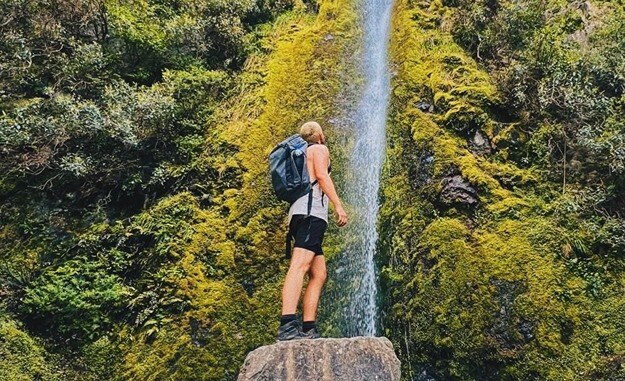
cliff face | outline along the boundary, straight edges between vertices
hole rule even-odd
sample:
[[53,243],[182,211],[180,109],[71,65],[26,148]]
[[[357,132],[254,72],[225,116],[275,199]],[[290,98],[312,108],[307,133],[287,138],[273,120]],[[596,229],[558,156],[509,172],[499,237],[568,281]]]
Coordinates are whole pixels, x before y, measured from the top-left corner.
[[[289,0],[265,3],[248,0],[236,2],[189,0],[174,3],[144,0],[131,2],[98,1],[31,3],[5,2],[0,5],[0,89],[0,144],[3,155],[0,165],[0,324],[7,330],[0,343],[12,356],[0,357],[0,368],[8,368],[7,379],[152,380],[233,380],[249,349],[274,340],[278,323],[281,279],[288,265],[284,260],[285,206],[274,198],[269,184],[267,156],[273,146],[308,120],[317,120],[331,132],[347,49],[357,34],[352,1],[325,1],[320,4]],[[25,339],[33,351],[16,351]],[[30,51],[39,58],[29,63]]]
[[385,324],[402,360],[403,374],[409,378],[423,372],[437,380],[478,380],[529,379],[552,380],[606,379],[622,377],[624,307],[623,217],[623,172],[622,167],[624,78],[605,80],[622,71],[623,45],[622,6],[601,2],[569,3],[561,1],[534,2],[448,1],[417,2],[397,0],[393,23],[391,59],[394,72],[388,130],[388,156],[385,170],[380,217],[380,243],[388,313]]
[[334,339],[294,340],[261,347],[249,353],[238,377],[238,381],[282,380],[287,381],[366,381],[370,380],[391,381],[400,381],[400,363],[395,354],[391,342],[385,337],[354,337],[354,338]]
[[[265,158],[272,146],[311,118],[327,128],[337,188],[346,181],[341,169],[352,142],[335,127],[343,108],[348,108],[361,79],[353,75],[359,31],[355,0],[212,1],[207,0],[0,1],[0,354],[0,379],[127,380],[233,380],[249,350],[275,340],[281,281],[287,267],[283,255],[285,205],[272,198]],[[622,1],[508,0],[395,0],[389,57],[393,77],[387,131],[387,157],[380,194],[379,239],[384,334],[394,343],[406,380],[422,375],[439,380],[611,380],[625,377],[625,121],[625,9]],[[324,250],[330,264],[346,240],[331,222]],[[327,321],[343,318],[339,309],[326,308],[320,315]],[[337,330],[329,324],[320,324],[327,335]]]

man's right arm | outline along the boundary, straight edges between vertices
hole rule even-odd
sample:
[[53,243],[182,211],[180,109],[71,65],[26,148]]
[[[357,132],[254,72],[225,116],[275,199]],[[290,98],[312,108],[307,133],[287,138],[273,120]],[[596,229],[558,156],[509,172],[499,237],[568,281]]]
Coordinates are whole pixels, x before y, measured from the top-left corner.
[[339,226],[344,226],[347,222],[347,215],[338,196],[333,182],[327,170],[329,163],[329,151],[325,145],[314,145],[315,149],[313,155],[313,164],[316,178],[323,192],[327,195],[334,206],[335,211],[337,215],[337,222]]

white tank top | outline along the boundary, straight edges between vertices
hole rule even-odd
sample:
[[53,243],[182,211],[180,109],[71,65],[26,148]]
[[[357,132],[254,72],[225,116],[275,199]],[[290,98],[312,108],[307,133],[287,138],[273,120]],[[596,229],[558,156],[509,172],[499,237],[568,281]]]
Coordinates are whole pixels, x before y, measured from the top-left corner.
[[[319,184],[317,183],[312,187],[313,193],[310,215],[323,219],[327,224],[328,220],[328,196],[323,193]],[[293,215],[307,215],[308,211],[308,204],[309,194],[305,194],[305,195],[296,200],[290,207],[288,217],[289,223]]]

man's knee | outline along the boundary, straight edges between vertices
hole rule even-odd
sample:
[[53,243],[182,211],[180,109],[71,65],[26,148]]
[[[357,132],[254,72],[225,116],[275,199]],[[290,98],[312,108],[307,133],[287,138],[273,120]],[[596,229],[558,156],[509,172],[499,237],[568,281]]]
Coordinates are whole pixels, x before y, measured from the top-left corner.
[[313,268],[310,273],[311,279],[313,279],[318,282],[325,282],[325,281],[327,277],[327,272],[325,268],[320,268],[322,269],[317,268]]
[[313,253],[308,250],[299,248],[294,248],[290,266],[294,270],[304,273],[308,272],[311,267],[312,261],[314,257],[314,253]]

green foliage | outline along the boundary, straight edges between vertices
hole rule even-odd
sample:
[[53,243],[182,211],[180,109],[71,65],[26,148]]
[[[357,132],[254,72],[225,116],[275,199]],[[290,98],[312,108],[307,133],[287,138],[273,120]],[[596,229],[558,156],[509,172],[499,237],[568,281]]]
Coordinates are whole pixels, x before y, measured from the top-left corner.
[[[252,255],[254,251],[245,239],[234,235],[244,222],[232,217],[227,203],[242,185],[243,165],[236,154],[240,144],[224,133],[229,115],[247,106],[240,97],[246,97],[261,110],[265,102],[259,92],[265,83],[254,78],[275,48],[275,34],[291,35],[290,23],[299,23],[310,35],[313,18],[304,4],[297,2],[297,11],[285,13],[295,5],[289,0],[266,2],[114,2],[2,2],[0,56],[0,118],[1,174],[0,289],[2,307],[17,315],[24,325],[51,344],[36,354],[55,353],[60,379],[150,379],[154,377],[185,379],[234,379],[247,350],[274,339],[266,324],[275,320],[278,285],[279,233],[265,242],[254,236],[256,245],[273,245],[274,272]],[[281,206],[259,215],[250,234],[281,228]],[[33,355],[33,372],[44,374]],[[244,86],[256,86],[257,92],[247,93]],[[19,374],[10,366],[10,375]]]
[[0,43],[0,66],[1,102],[10,101],[20,101],[21,96],[27,98],[45,95],[49,88],[64,88],[81,93],[97,92],[107,81],[109,59],[104,53],[100,43],[107,37],[107,19],[101,8],[93,1],[37,1],[7,0],[0,3],[0,33],[3,37]]
[[293,6],[293,2],[289,0],[270,2],[257,2],[253,0],[232,1],[206,1],[189,0],[177,2],[175,6],[151,1],[126,2],[114,0],[106,0],[105,5],[110,21],[109,27],[113,36],[106,44],[107,52],[119,59],[118,68],[126,78],[142,83],[152,83],[160,78],[161,73],[166,69],[182,69],[191,65],[201,64],[214,69],[238,68],[244,63],[245,35],[256,24],[267,21]]
[[55,373],[54,365],[47,360],[45,350],[41,344],[27,333],[14,321],[2,316],[0,319],[0,379],[10,381],[51,380],[56,380],[60,379]]
[[[479,380],[522,379],[558,380],[613,379],[623,354],[621,326],[623,256],[615,250],[622,240],[620,195],[619,148],[622,131],[611,118],[622,113],[618,80],[610,78],[608,87],[592,72],[613,72],[621,38],[606,9],[620,14],[622,6],[588,3],[581,10],[560,2],[436,2],[420,4],[404,1],[397,3],[391,52],[396,71],[391,102],[388,159],[384,171],[383,200],[380,217],[383,287],[388,290],[386,326],[399,351],[405,377],[411,380],[423,371],[437,379]],[[459,174],[475,187],[482,203],[476,207],[463,209],[440,205],[441,180],[450,173]],[[470,151],[471,131],[477,128],[487,137],[494,151],[484,156]],[[424,113],[418,106],[422,101],[433,103],[433,110]],[[598,70],[599,55],[613,67]],[[600,43],[587,43],[600,35],[606,39]],[[603,45],[612,47],[595,56]]]
[[45,272],[31,283],[25,292],[22,309],[24,313],[29,315],[38,329],[47,330],[58,333],[61,337],[94,339],[106,333],[112,324],[114,316],[119,313],[126,299],[131,293],[128,287],[124,286],[118,276],[106,272],[104,266],[96,262],[86,262],[78,260],[66,261],[61,267]]
[[[513,153],[512,159],[526,163],[541,163],[549,172],[551,178],[576,191],[575,183],[606,187],[602,191],[606,201],[603,206],[608,213],[616,212],[623,179],[622,166],[624,148],[622,119],[625,82],[622,77],[622,63],[625,58],[623,44],[625,30],[621,21],[625,12],[622,5],[602,2],[568,3],[554,0],[546,2],[500,2],[494,7],[479,3],[457,2],[454,36],[492,70],[492,75],[497,78],[505,98],[506,113],[519,120],[520,135],[531,141],[526,150]],[[480,41],[468,41],[475,35]],[[606,179],[611,185],[605,186]]]
[[82,207],[104,201],[121,212],[136,211],[132,204],[141,203],[158,196],[174,184],[185,186],[185,177],[194,172],[209,178],[219,177],[211,165],[180,167],[199,159],[204,150],[204,128],[218,99],[222,97],[227,82],[224,73],[194,68],[189,72],[167,72],[165,80],[156,86],[139,88],[122,82],[116,82],[106,86],[100,99],[96,102],[60,93],[51,95],[51,99],[34,99],[0,117],[0,142],[6,155],[2,163],[4,194],[18,196],[29,194],[23,189],[25,182],[49,193],[67,206]]
[[[281,1],[30,1],[0,1],[0,226],[0,378],[11,380],[188,379],[233,380],[247,351],[275,340],[282,277],[285,207],[271,196],[265,158],[272,146],[311,118],[328,128],[335,178],[340,180],[350,139],[336,125],[362,80],[349,60],[357,50],[358,18],[353,1],[334,0],[321,2]],[[620,2],[510,1],[439,0],[425,3],[402,0],[395,3],[390,54],[393,77],[379,229],[386,334],[394,341],[406,379],[419,378],[422,370],[440,380],[539,379],[544,380],[615,379],[622,375],[625,304],[622,299],[625,240],[624,210],[625,128],[625,48],[624,9]],[[442,179],[456,173],[475,189],[481,203],[473,208],[441,203]],[[332,230],[326,247],[330,267],[345,239]],[[476,153],[471,139],[479,131],[490,152]],[[319,319],[336,318],[324,304]]]

